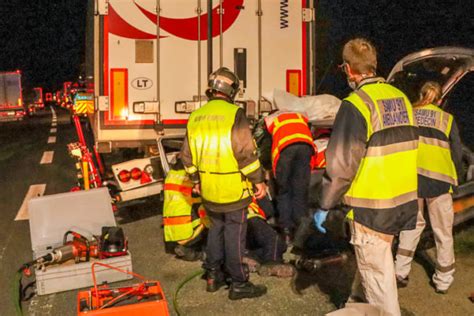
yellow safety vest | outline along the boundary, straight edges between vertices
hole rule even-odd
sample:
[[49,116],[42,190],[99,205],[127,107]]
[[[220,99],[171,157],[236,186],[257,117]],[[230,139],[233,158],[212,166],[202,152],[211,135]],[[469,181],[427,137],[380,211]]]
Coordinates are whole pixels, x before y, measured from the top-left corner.
[[200,176],[201,192],[202,198],[206,201],[214,203],[223,204],[236,202],[251,196],[251,184],[246,180],[245,175],[249,174],[259,168],[260,164],[258,159],[244,168],[240,169],[233,153],[231,138],[231,133],[238,107],[222,100],[213,100],[191,114],[187,126],[187,133],[188,141],[192,157],[193,166],[186,168],[186,171],[191,174],[198,171]]
[[[397,139],[399,134],[395,133],[389,137],[375,137],[380,133],[387,133],[389,129],[407,126],[415,127],[411,103],[403,93],[391,85],[380,82],[365,85],[351,94],[345,99],[354,105],[364,118],[367,126],[367,150],[354,179],[344,198],[344,202],[353,208],[356,213],[356,221],[358,210],[360,216],[365,216],[364,211],[368,209],[375,210],[384,210],[384,216],[393,216],[392,212],[385,212],[417,199],[417,148],[418,144],[416,132],[407,139],[406,134],[402,133],[403,139]],[[377,220],[377,225],[386,227],[376,227],[381,231],[391,231],[391,223]]]
[[164,190],[163,221],[165,241],[169,242],[178,241],[186,242],[193,239],[201,232],[204,227],[201,219],[206,215],[201,205],[197,212],[199,214],[193,214],[193,207],[201,204],[201,198],[192,198],[192,192],[193,184],[184,170],[175,170],[171,169],[165,179]]
[[418,156],[418,174],[453,185],[458,185],[457,173],[451,155],[449,137],[453,121],[452,115],[442,110],[433,104],[422,106],[414,109],[415,118],[420,130]]

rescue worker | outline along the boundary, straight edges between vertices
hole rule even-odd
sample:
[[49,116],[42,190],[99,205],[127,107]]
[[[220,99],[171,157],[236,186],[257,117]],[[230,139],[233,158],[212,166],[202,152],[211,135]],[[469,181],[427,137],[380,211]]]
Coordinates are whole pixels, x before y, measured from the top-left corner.
[[[202,203],[201,198],[192,193],[193,185],[185,171],[182,163],[179,158],[172,166],[166,177],[164,187],[163,224],[164,228],[164,239],[168,246],[172,246],[173,250],[177,257],[187,261],[204,260],[202,249],[209,226],[209,221]],[[283,277],[293,273],[292,266],[283,265],[283,254],[286,250],[286,245],[277,233],[266,221],[267,215],[254,198],[248,207],[247,218],[248,222],[247,241],[249,252],[257,261],[247,258],[254,266],[254,272],[268,276],[278,276]]]
[[375,47],[367,40],[360,38],[349,40],[344,46],[342,55],[343,59],[342,68],[347,76],[348,84],[354,91],[344,99],[337,114],[326,153],[327,166],[323,180],[320,207],[314,215],[315,225],[320,232],[326,233],[326,229],[323,225],[329,212],[342,200],[353,209],[347,214],[351,221],[351,242],[354,247],[357,266],[357,270],[349,302],[361,300],[380,307],[389,315],[400,316],[400,310],[391,248],[393,237],[401,231],[413,229],[416,223],[417,203],[417,174],[416,160],[418,141],[418,136],[410,102],[403,92],[384,82],[383,78],[376,76],[377,59]]
[[164,188],[163,220],[164,238],[167,246],[171,246],[173,251],[177,257],[187,261],[194,261],[204,259],[202,245],[205,239],[206,229],[209,225],[205,210],[201,203],[201,199],[193,194],[192,190],[194,186],[185,171],[181,159],[172,165],[165,179]]
[[308,208],[308,194],[311,172],[310,162],[314,151],[314,146],[311,131],[308,125],[308,118],[303,114],[295,112],[278,111],[265,118],[265,123],[268,131],[272,136],[272,144],[271,155],[272,167],[277,186],[276,204],[279,217],[279,224],[286,242],[289,244],[292,242],[294,230],[299,224],[301,218],[306,215]]
[[[295,270],[293,265],[283,263],[283,255],[287,248],[286,244],[277,233],[267,222],[267,215],[261,207],[259,202],[266,199],[258,200],[254,199],[248,208],[248,213],[247,217],[248,221],[247,246],[250,255],[246,257],[247,265],[250,261],[254,267],[255,272],[262,276],[290,277],[294,275]],[[252,260],[253,256],[257,261]]]
[[246,211],[253,194],[258,200],[267,194],[263,171],[257,158],[255,144],[244,111],[233,103],[239,88],[239,78],[227,68],[220,68],[210,75],[206,92],[209,102],[191,114],[187,126],[187,135],[184,142],[181,155],[186,170],[194,184],[194,190],[201,195],[202,201],[211,222],[207,240],[205,268],[207,272],[207,292],[214,292],[224,285],[224,266],[232,281],[228,297],[233,300],[245,298],[259,297],[266,293],[266,287],[262,285],[255,285],[248,281],[248,272],[242,261],[246,243],[247,221]]
[[438,83],[429,81],[422,86],[419,99],[414,105],[414,113],[419,129],[418,174],[419,187],[418,191],[419,197],[418,203],[419,207],[416,228],[413,230],[400,232],[399,245],[396,258],[396,276],[399,287],[405,287],[408,283],[408,278],[414,254],[422,232],[426,223],[424,217],[424,203],[426,202],[431,225],[436,243],[437,255],[437,261],[436,270],[432,280],[437,293],[445,294],[453,281],[454,267],[455,263],[452,231],[454,218],[453,203],[451,194],[453,186],[458,185],[458,179],[462,179],[462,146],[459,135],[458,129],[452,115],[438,108],[441,100],[441,88]]

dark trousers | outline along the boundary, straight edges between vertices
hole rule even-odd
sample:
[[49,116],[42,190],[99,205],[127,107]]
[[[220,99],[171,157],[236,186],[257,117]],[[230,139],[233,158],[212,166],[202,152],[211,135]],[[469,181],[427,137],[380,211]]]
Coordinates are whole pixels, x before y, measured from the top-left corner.
[[233,282],[246,282],[248,279],[248,273],[242,262],[243,257],[246,245],[247,223],[247,208],[227,213],[218,213],[207,210],[207,214],[211,221],[211,225],[208,234],[206,253],[206,260],[204,267],[209,270],[221,270],[223,263],[227,273],[229,274]]
[[277,164],[275,177],[278,189],[277,198],[277,207],[279,214],[279,224],[281,228],[293,228],[298,225],[301,218],[306,214],[308,206],[308,192],[311,173],[310,164],[311,157],[313,153],[313,148],[308,144],[300,143],[296,143],[288,146],[280,153],[280,157]]
[[259,261],[263,263],[279,262],[283,262],[283,254],[287,248],[286,244],[273,228],[268,223],[262,219],[257,217],[254,217],[248,220],[248,249],[257,256]]

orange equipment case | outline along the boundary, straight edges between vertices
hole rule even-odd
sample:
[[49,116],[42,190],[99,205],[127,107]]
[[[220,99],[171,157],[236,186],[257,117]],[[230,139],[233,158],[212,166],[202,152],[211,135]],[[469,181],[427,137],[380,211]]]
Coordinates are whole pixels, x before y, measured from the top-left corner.
[[[108,265],[98,262],[92,263],[92,274],[94,287],[89,290],[79,292],[78,297],[77,306],[78,316],[105,316],[162,316],[169,315],[167,304],[163,291],[158,281],[147,281],[143,276]],[[95,265],[100,265],[125,273],[130,274],[137,278],[142,280],[142,282],[134,285],[115,288],[111,288],[107,285],[97,286],[94,269]]]

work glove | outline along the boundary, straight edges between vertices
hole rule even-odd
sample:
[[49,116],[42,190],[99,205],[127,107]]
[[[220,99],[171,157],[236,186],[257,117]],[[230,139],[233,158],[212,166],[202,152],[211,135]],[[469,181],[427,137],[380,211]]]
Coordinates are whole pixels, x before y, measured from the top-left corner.
[[322,226],[325,222],[328,215],[328,211],[326,210],[321,209],[317,209],[313,216],[314,222],[317,229],[319,231],[324,234],[326,234],[326,228]]

